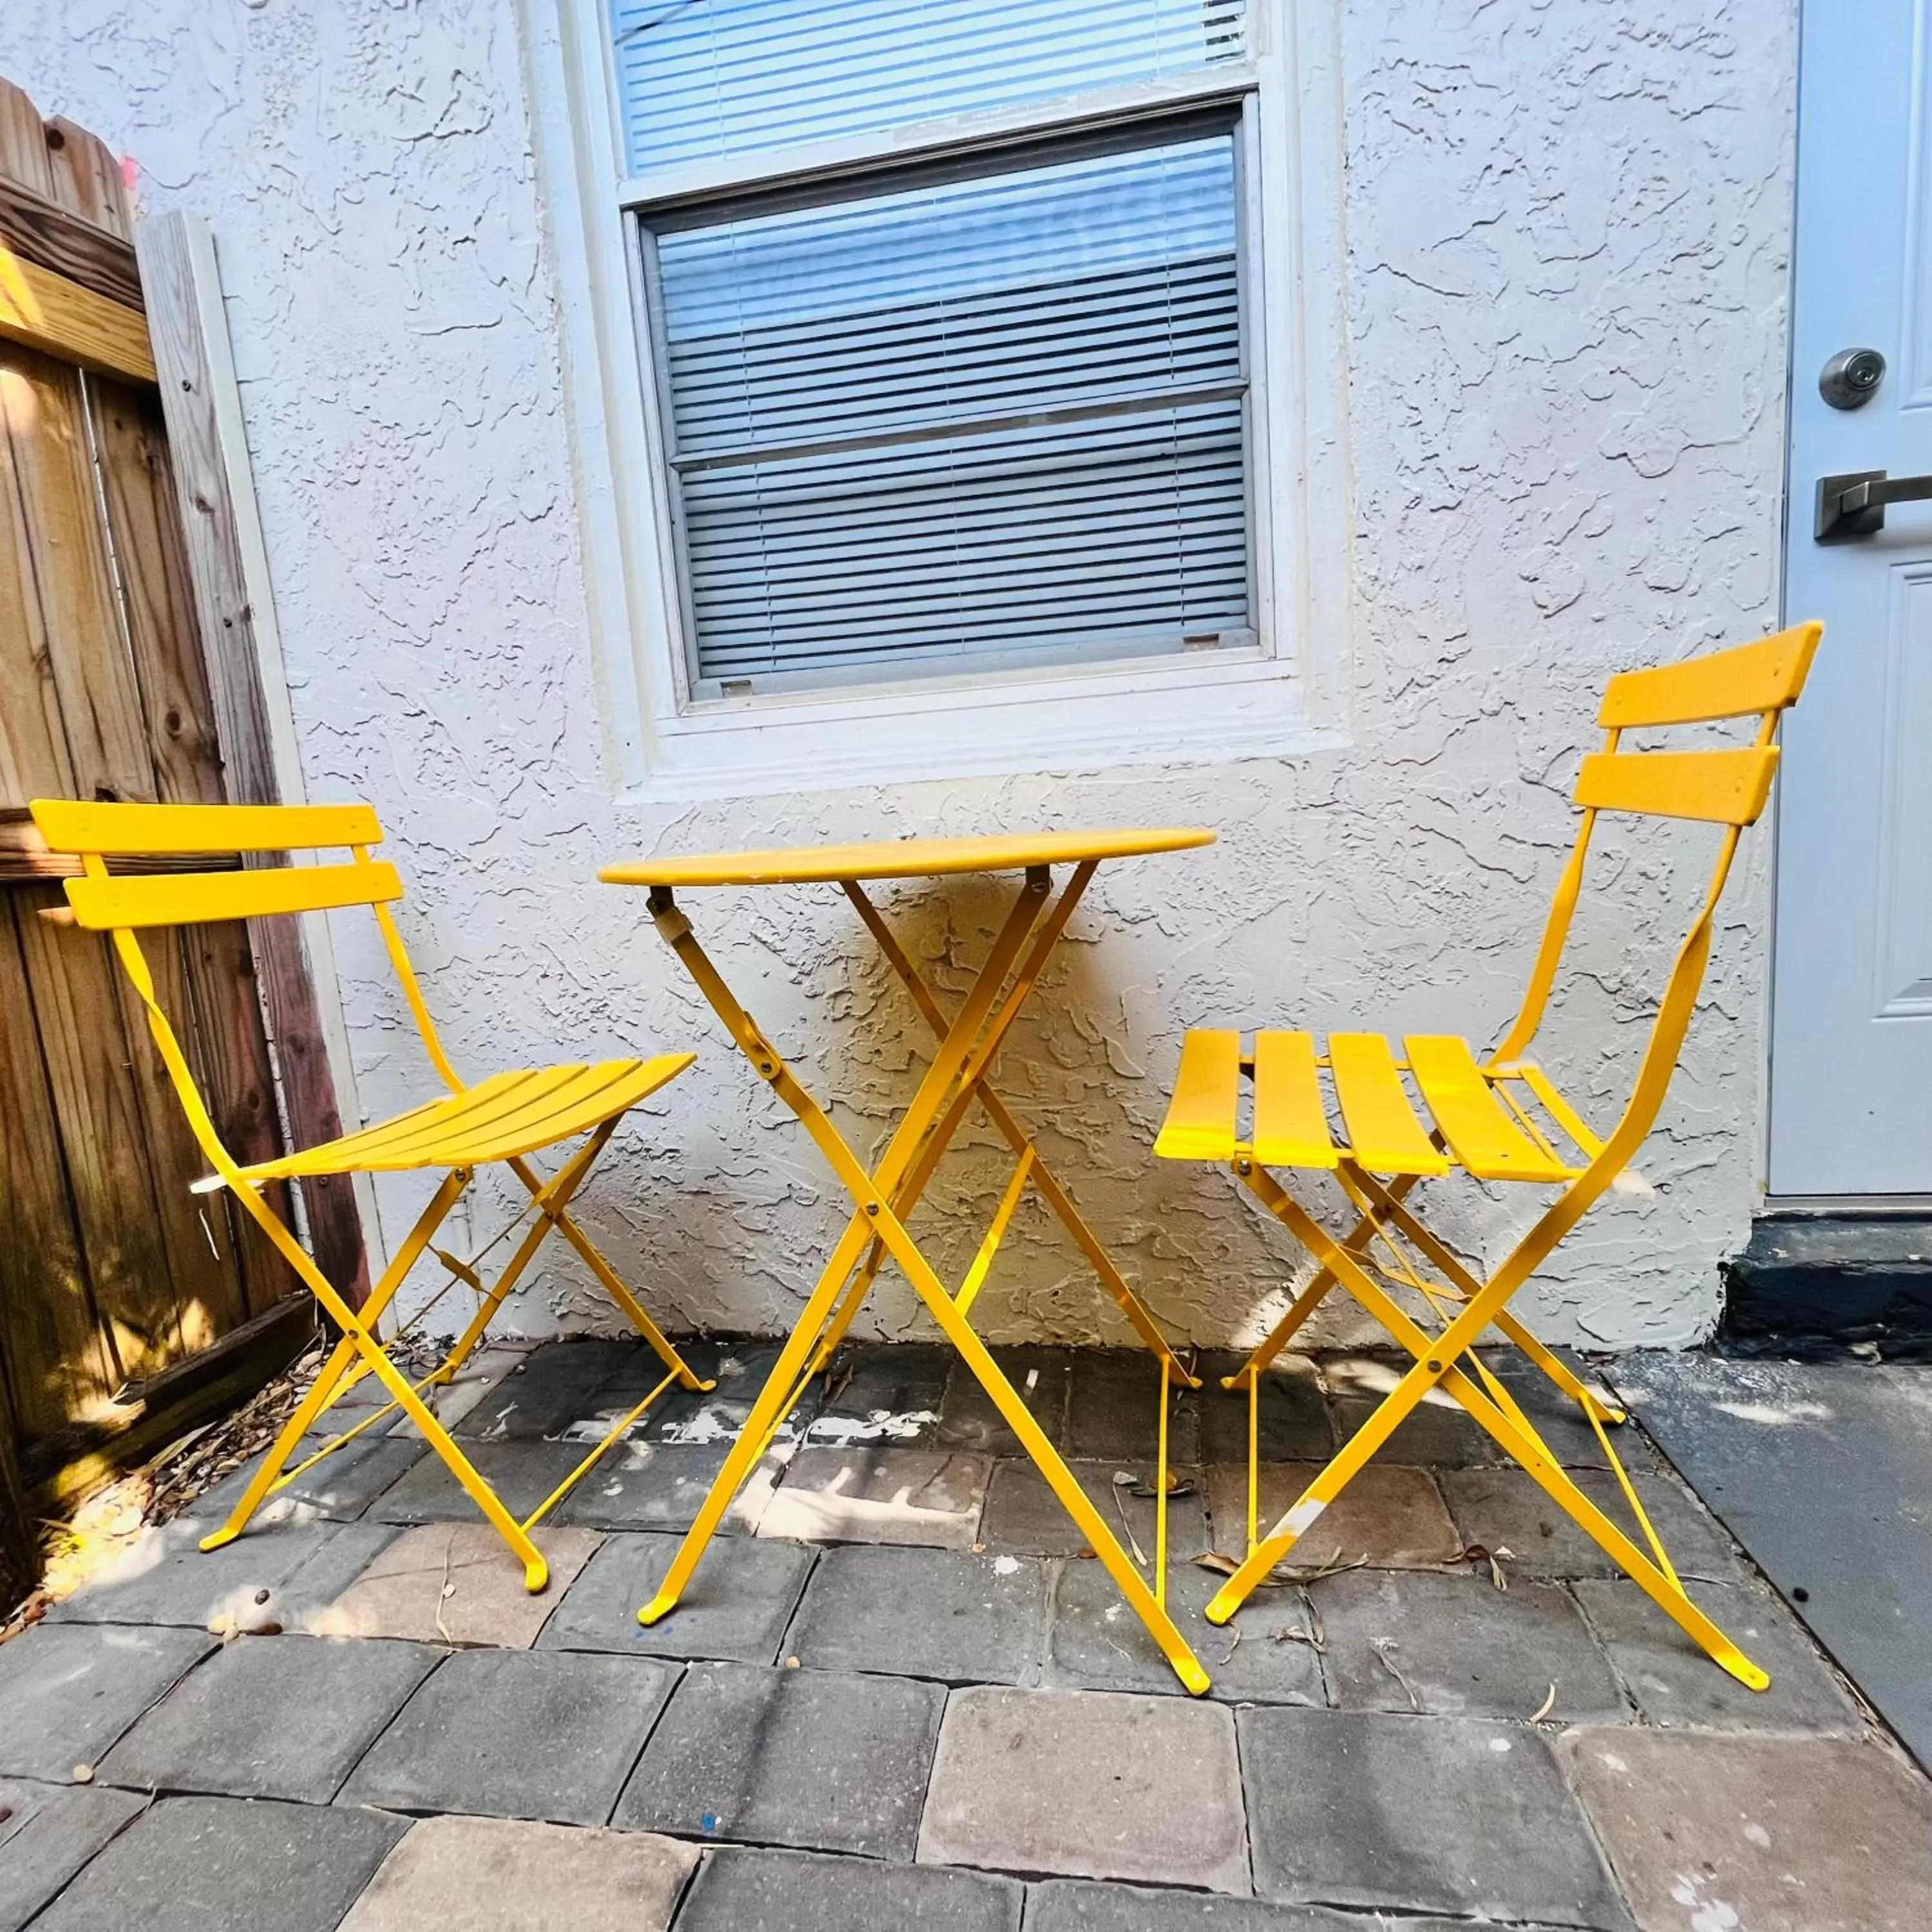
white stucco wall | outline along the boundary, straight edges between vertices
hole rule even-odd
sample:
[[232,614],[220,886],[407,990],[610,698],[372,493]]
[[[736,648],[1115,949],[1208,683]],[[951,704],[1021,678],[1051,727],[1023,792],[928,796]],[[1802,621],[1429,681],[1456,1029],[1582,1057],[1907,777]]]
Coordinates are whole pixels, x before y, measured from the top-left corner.
[[[587,632],[556,307],[512,1],[13,0],[0,13],[0,71],[138,159],[142,205],[196,208],[215,227],[296,714],[311,794],[376,800],[415,892],[402,916],[460,1066],[695,1044],[701,1064],[624,1130],[583,1208],[586,1223],[677,1323],[769,1330],[788,1322],[832,1233],[840,1199],[810,1146],[736,1059],[628,897],[593,884],[598,863],[634,850],[1046,824],[1203,821],[1222,834],[1213,851],[1103,871],[1050,985],[1007,1051],[1001,1082],[1164,1321],[1204,1342],[1250,1337],[1280,1304],[1286,1246],[1220,1174],[1155,1166],[1148,1150],[1186,1025],[1271,1020],[1498,1031],[1514,1006],[1572,820],[1564,798],[1607,672],[1755,633],[1776,620],[1794,61],[1793,0],[1343,0],[1349,367],[1356,496],[1351,746],[1300,760],[984,780],[651,812],[616,806]],[[1758,836],[1732,896],[1690,1056],[1641,1166],[1653,1192],[1616,1196],[1553,1267],[1541,1292],[1550,1332],[1600,1344],[1689,1340],[1715,1319],[1718,1258],[1744,1238],[1760,1159],[1768,839]],[[923,1033],[836,893],[802,890],[692,904],[758,1016],[866,1145],[908,1090]],[[1700,878],[1705,840],[1610,842],[1545,1058],[1600,1117],[1626,1092],[1643,1021]],[[1070,1248],[1029,1202],[978,1307],[995,1338],[1118,1336]],[[421,1098],[425,1076],[368,932],[338,928],[364,1112]],[[898,895],[920,953],[948,980],[986,944],[998,894],[971,884]],[[950,1172],[928,1218],[956,1276],[1005,1176],[983,1143]],[[561,1261],[512,1310],[526,1330],[607,1318],[585,1276]],[[1528,1219],[1526,1200],[1478,1201],[1451,1220],[1486,1254]],[[907,1333],[922,1320],[896,1280],[874,1304],[880,1332]],[[398,1232],[406,1191],[388,1191],[385,1226]]]

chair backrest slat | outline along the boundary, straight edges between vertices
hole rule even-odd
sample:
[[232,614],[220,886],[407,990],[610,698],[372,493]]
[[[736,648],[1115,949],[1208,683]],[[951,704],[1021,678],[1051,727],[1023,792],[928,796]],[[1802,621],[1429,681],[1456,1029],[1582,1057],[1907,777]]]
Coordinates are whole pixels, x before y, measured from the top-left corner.
[[370,861],[326,866],[278,866],[257,870],[135,876],[91,877],[66,881],[67,896],[78,924],[90,929],[144,928],[214,922],[388,902],[403,897],[403,884],[395,868],[387,862]]
[[365,803],[317,806],[178,805],[39,800],[31,806],[37,826],[50,847],[58,851],[106,856],[191,854],[374,845],[381,842],[382,833],[374,809]]
[[1598,722],[1608,729],[1631,729],[1720,720],[1780,709],[1792,703],[1803,686],[1822,633],[1822,625],[1810,622],[1744,646],[1665,666],[1624,673],[1612,678],[1606,688]]
[[1593,754],[1586,757],[1574,795],[1577,805],[1597,809],[1684,818],[1741,826],[1754,822],[1765,808],[1778,759],[1778,748],[1768,746],[1689,752]]

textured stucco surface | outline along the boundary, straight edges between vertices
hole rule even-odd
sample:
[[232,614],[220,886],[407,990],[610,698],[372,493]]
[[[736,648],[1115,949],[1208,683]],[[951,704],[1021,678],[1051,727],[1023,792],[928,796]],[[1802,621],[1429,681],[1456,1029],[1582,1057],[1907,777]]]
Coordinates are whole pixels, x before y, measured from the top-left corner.
[[[374,0],[13,0],[0,14],[0,70],[139,159],[143,205],[196,208],[216,229],[296,717],[311,794],[376,800],[415,892],[401,916],[462,1067],[692,1042],[702,1063],[625,1130],[583,1205],[586,1222],[677,1321],[770,1330],[789,1321],[832,1233],[839,1198],[813,1151],[731,1054],[629,898],[593,884],[598,862],[635,850],[1095,821],[1212,824],[1216,849],[1103,872],[1000,1079],[1163,1319],[1202,1342],[1250,1336],[1280,1303],[1285,1249],[1220,1174],[1155,1166],[1148,1148],[1186,1024],[1304,1019],[1496,1033],[1514,1006],[1571,822],[1564,798],[1606,673],[1763,628],[1775,620],[1795,50],[1792,0],[1522,0],[1343,8],[1349,381],[1357,492],[1352,745],[1290,761],[944,783],[658,812],[614,805],[586,623],[553,278],[512,0],[378,5]],[[1688,1340],[1715,1318],[1718,1258],[1744,1237],[1761,1135],[1767,840],[1758,838],[1732,896],[1689,1058],[1641,1166],[1650,1190],[1616,1197],[1541,1285],[1554,1334],[1611,1344]],[[910,1088],[924,1035],[835,892],[694,895],[690,907],[758,1016],[865,1145]],[[1545,1057],[1600,1117],[1626,1091],[1648,1006],[1700,879],[1706,839],[1610,841]],[[1026,1204],[979,1309],[994,1336],[1117,1334],[1042,1208]],[[338,929],[364,1113],[421,1098],[426,1076],[368,931]],[[890,892],[919,955],[949,984],[985,946],[1000,902],[992,884]],[[1005,1175],[983,1140],[948,1174],[925,1220],[956,1277]],[[607,1318],[586,1277],[562,1261],[512,1311],[527,1330]],[[1524,1198],[1443,1205],[1474,1251],[1493,1255],[1531,1211]],[[889,1281],[874,1309],[886,1333],[920,1322],[908,1290]],[[389,1189],[384,1225],[394,1238],[410,1192]]]

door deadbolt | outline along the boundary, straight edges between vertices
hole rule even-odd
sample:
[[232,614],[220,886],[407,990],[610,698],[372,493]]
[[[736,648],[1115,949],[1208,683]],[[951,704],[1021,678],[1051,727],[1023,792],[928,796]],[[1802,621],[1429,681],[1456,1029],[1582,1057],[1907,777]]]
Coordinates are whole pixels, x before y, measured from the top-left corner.
[[1826,362],[1819,376],[1819,390],[1824,400],[1835,410],[1851,410],[1862,407],[1876,391],[1887,370],[1883,354],[1872,348],[1857,347],[1842,350]]

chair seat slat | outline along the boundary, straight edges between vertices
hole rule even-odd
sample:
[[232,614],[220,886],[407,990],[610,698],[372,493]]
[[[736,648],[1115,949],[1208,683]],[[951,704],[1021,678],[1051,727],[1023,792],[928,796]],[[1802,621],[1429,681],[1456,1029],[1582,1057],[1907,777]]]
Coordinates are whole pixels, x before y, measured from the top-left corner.
[[1257,1033],[1255,1042],[1253,1156],[1261,1164],[1334,1170],[1340,1157],[1331,1137],[1321,1083],[1315,1040],[1310,1034],[1301,1031],[1265,1030]]
[[1596,753],[1586,757],[1574,797],[1579,806],[1603,810],[1684,818],[1740,826],[1754,822],[1766,802],[1779,756],[1775,746],[1718,750],[1638,753]]
[[374,845],[382,842],[382,832],[374,809],[367,803],[314,806],[266,806],[178,804],[38,800],[31,805],[35,824],[51,848],[60,851],[111,856],[212,854]]
[[1410,1100],[1388,1041],[1379,1034],[1331,1034],[1328,1038],[1329,1062],[1354,1160],[1372,1172],[1388,1174],[1442,1174],[1448,1172],[1451,1162],[1433,1145]]
[[1552,1160],[1531,1139],[1498,1102],[1466,1041],[1455,1036],[1411,1036],[1404,1042],[1412,1072],[1453,1154],[1471,1174],[1485,1180],[1559,1181],[1573,1172]]
[[86,878],[65,881],[66,895],[80,926],[92,929],[136,928],[208,922],[389,902],[403,897],[402,880],[392,864],[374,861],[326,866],[281,866],[239,872]]
[[1822,625],[1810,622],[1750,644],[1678,663],[1622,674],[1610,680],[1598,718],[1607,728],[1630,729],[1712,721],[1762,712],[1790,704],[1802,688],[1822,634]]
[[1238,1143],[1240,1072],[1240,1035],[1231,1029],[1191,1029],[1186,1036],[1173,1094],[1154,1149],[1157,1156],[1170,1159],[1220,1161],[1232,1159]]

